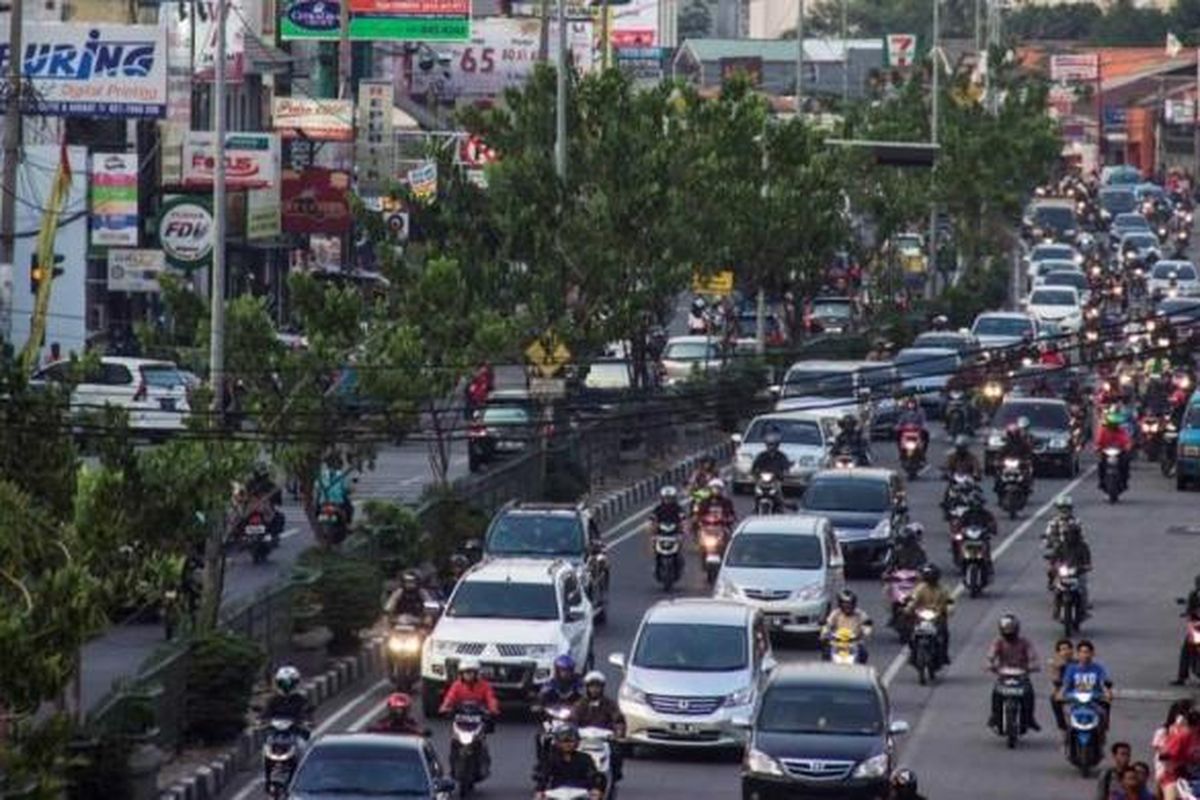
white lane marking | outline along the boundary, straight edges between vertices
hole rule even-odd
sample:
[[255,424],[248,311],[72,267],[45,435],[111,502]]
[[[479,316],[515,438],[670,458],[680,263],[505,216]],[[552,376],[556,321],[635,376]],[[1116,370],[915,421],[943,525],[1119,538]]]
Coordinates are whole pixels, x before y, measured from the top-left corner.
[[300,529],[297,527],[291,527],[293,528],[288,528],[282,532],[280,536],[280,540],[287,539],[297,535],[300,533]]
[[[1043,516],[1053,507],[1055,500],[1059,495],[1069,493],[1095,472],[1097,467],[1093,466],[1082,473],[1059,491],[1023,522],[993,550],[993,563],[999,560],[1001,556]],[[903,646],[900,652],[896,655],[884,673],[882,680],[885,687],[890,685],[908,661],[908,650]],[[960,582],[951,592],[952,599],[958,600],[965,591],[965,586]]]

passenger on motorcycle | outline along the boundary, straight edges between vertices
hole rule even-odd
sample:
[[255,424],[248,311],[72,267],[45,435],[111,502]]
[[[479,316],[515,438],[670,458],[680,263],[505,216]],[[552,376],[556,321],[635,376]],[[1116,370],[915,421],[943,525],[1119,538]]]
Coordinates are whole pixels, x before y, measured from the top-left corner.
[[[1179,615],[1183,618],[1190,620],[1200,619],[1200,574],[1194,578],[1194,586],[1186,598],[1184,611]],[[1186,635],[1181,645],[1176,679],[1171,684],[1179,686],[1184,685],[1190,672],[1190,644]]]
[[368,728],[368,732],[404,735],[428,736],[431,731],[411,716],[411,699],[407,694],[398,692],[389,695],[385,702],[385,715],[371,724]]
[[926,800],[925,796],[918,792],[918,782],[916,774],[910,769],[900,768],[893,772],[890,782],[888,800]]
[[920,570],[927,562],[927,556],[920,543],[925,529],[919,522],[911,522],[904,526],[897,535],[895,544],[890,553],[885,572],[888,573],[900,570]]
[[434,599],[432,594],[423,588],[421,580],[417,573],[411,570],[406,570],[401,577],[401,584],[389,597],[385,603],[384,610],[390,619],[403,616],[408,616],[423,619],[426,614],[425,603]]
[[968,475],[977,480],[981,480],[982,470],[978,459],[970,450],[971,438],[961,433],[954,439],[954,447],[948,456],[943,469],[948,477],[959,475]]
[[352,522],[353,512],[353,505],[350,499],[349,476],[341,467],[341,460],[338,455],[334,454],[327,458],[314,482],[313,494],[318,508],[326,504],[333,504],[341,509],[343,524],[348,525]]
[[569,655],[563,654],[556,658],[553,665],[553,677],[540,689],[538,697],[538,705],[542,709],[564,706],[573,706],[583,695],[583,685],[577,673],[575,660]]
[[840,629],[847,629],[853,632],[859,643],[858,662],[863,664],[867,662],[868,654],[864,642],[873,634],[873,623],[868,614],[857,606],[857,595],[849,589],[844,589],[837,595],[837,606],[827,617],[820,632],[823,656],[828,660],[830,653],[830,643],[835,633]]
[[[1133,440],[1129,433],[1122,425],[1122,419],[1116,411],[1110,411],[1105,417],[1103,426],[1097,435],[1095,444],[1098,454],[1111,447],[1120,450],[1119,465],[1121,481],[1123,486],[1128,485],[1131,452],[1133,448]],[[1104,491],[1107,468],[1106,460],[1101,459],[1098,472],[1100,489]]]
[[[1040,732],[1040,726],[1034,717],[1035,701],[1034,689],[1029,674],[1040,669],[1040,664],[1034,647],[1028,640],[1020,635],[1020,622],[1014,614],[1005,613],[998,622],[999,636],[991,645],[988,655],[988,669],[996,674],[1005,669],[1020,670],[1024,672],[1024,683],[1025,693],[1022,704],[1022,727]],[[994,690],[992,694],[991,709],[988,727],[999,730],[1002,704],[1002,697]]]
[[725,485],[723,480],[719,478],[713,478],[708,485],[709,495],[700,502],[698,509],[698,516],[702,518],[713,510],[718,510],[722,515],[727,525],[731,530],[736,519],[736,510],[731,499],[725,495]]
[[541,800],[548,790],[566,787],[588,790],[590,800],[599,800],[603,795],[605,784],[604,777],[598,772],[590,756],[579,752],[580,737],[577,729],[573,726],[566,726],[555,734],[555,746],[546,759],[538,768],[535,775],[535,796]]
[[751,467],[752,474],[757,475],[765,472],[774,474],[780,480],[791,469],[792,463],[780,449],[782,438],[781,433],[773,427],[766,432],[764,439],[765,449],[756,456]]
[[852,457],[857,465],[865,465],[869,462],[867,445],[861,432],[858,427],[858,420],[853,414],[846,414],[839,421],[838,425],[839,429],[833,444],[832,451],[835,455],[840,454],[846,454]]
[[[1105,718],[1110,709],[1113,697],[1112,688],[1113,684],[1106,670],[1102,664],[1094,660],[1095,649],[1091,640],[1080,640],[1076,647],[1076,660],[1068,665],[1063,672],[1062,685],[1058,692],[1058,699],[1068,702],[1074,692],[1091,692],[1100,694],[1099,705],[1105,710]],[[1106,719],[1103,728],[1107,728]]]
[[[606,679],[603,673],[594,669],[584,677],[585,694],[575,705],[572,712],[572,719],[580,728],[593,727],[612,731],[614,739],[623,739],[626,730],[625,719],[616,702],[605,695]],[[610,751],[611,764],[614,784],[623,778],[623,759],[620,746],[614,741]]]
[[929,439],[926,416],[917,398],[910,396],[904,399],[896,424],[897,434],[897,444],[899,448],[900,432],[907,427],[914,427],[919,429],[922,443],[922,452],[927,451]]
[[950,592],[940,585],[941,571],[935,564],[926,564],[921,570],[921,579],[915,587],[913,593],[908,602],[907,611],[914,614],[917,609],[927,609],[933,611],[938,615],[937,622],[940,644],[940,656],[943,664],[949,664],[949,640],[948,617],[954,605],[954,599]]

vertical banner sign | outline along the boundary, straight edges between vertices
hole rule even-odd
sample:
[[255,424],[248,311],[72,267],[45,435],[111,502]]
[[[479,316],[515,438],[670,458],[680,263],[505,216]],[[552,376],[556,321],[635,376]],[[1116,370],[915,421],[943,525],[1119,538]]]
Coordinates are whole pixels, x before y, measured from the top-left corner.
[[94,153],[91,160],[91,246],[96,247],[136,247],[138,243],[139,224],[138,207],[138,160],[136,154]]
[[163,186],[179,186],[182,182],[182,149],[185,133],[191,129],[193,82],[193,35],[192,17],[189,1],[170,0],[160,5],[160,22],[165,27],[168,53],[167,100],[166,119],[160,122],[160,173]]
[[436,162],[430,161],[406,173],[411,191],[416,198],[426,203],[430,203],[436,198],[438,187],[438,174]]
[[359,87],[358,106],[358,139],[356,145],[356,162],[359,166],[357,187],[360,194],[385,194],[395,176],[395,142],[393,120],[393,87],[390,82],[362,80]]
[[283,9],[280,27],[281,39],[338,40],[340,28],[340,2],[349,2],[349,39],[359,41],[418,41],[435,42],[466,41],[470,38],[471,16],[471,0],[281,0]]
[[912,66],[914,62],[917,44],[917,37],[913,34],[888,34],[886,39],[887,53],[887,62],[889,67],[898,68],[907,68]]
[[[215,55],[218,49],[217,8],[217,0],[191,0],[180,5],[190,5],[193,10],[189,10],[193,32],[195,79],[202,81],[213,81],[215,76]],[[226,0],[225,32],[226,36],[226,80],[230,82],[241,82],[244,78],[245,52],[245,32],[248,22],[244,0]]]
[[246,202],[246,222],[245,231],[247,240],[261,240],[275,238],[281,234],[281,207],[280,186],[277,182],[271,187],[247,191]]

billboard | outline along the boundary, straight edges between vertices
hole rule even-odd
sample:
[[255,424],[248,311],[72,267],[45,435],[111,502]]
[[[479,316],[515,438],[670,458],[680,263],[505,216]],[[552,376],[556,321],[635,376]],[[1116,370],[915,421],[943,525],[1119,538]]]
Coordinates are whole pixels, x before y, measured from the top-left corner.
[[[349,39],[359,41],[463,41],[469,39],[471,23],[471,0],[349,0]],[[280,25],[280,39],[338,40],[340,31],[340,2],[336,0],[281,0],[282,10]]]
[[[87,218],[88,184],[87,148],[82,146],[67,146],[71,174],[70,189],[63,206],[56,235],[54,248],[62,274],[54,279],[48,311],[43,353],[47,352],[49,344],[58,342],[63,353],[83,353],[87,332],[86,283],[88,224]],[[12,344],[20,349],[28,339],[35,296],[30,290],[30,268],[37,245],[37,236],[33,235],[42,226],[42,205],[51,193],[61,155],[61,145],[27,145],[23,147],[17,175],[16,229],[17,237],[14,242],[13,285],[11,308]]]
[[214,221],[211,209],[211,198],[206,196],[175,195],[166,200],[160,212],[157,228],[159,242],[169,263],[187,272],[209,264],[214,244]]
[[138,243],[139,226],[138,205],[138,159],[137,154],[93,153],[91,159],[91,245],[99,247],[136,247]]
[[[159,117],[165,116],[167,100],[167,49],[165,28],[155,25],[123,25],[76,23],[26,23],[23,27],[25,57],[23,75],[36,87],[37,114],[51,116]],[[0,70],[7,74],[10,59],[8,22],[0,22]]]
[[1075,81],[1096,81],[1099,77],[1099,55],[1095,53],[1086,53],[1084,54],[1064,54],[1052,55],[1050,61],[1051,80],[1056,82]]
[[[225,149],[226,184],[228,189],[261,189],[275,185],[279,182],[280,160],[279,138],[276,134],[241,132],[231,132],[226,134]],[[213,184],[215,165],[214,149],[216,137],[210,132],[193,132],[187,132],[183,146],[183,185],[188,188],[210,188]]]
[[632,47],[639,48],[647,48],[660,46],[659,16],[659,0],[633,0],[625,6],[612,6],[612,25],[610,33],[610,41],[614,48]]
[[282,228],[285,232],[299,234],[326,234],[335,235],[348,233],[352,226],[352,217],[348,199],[350,188],[350,173],[317,167],[311,167],[301,171],[285,170],[282,177]]
[[107,254],[107,287],[110,292],[156,292],[160,291],[159,276],[165,269],[165,257],[162,250],[148,249],[110,249]]
[[354,109],[352,100],[321,99],[302,97],[274,97],[272,101],[273,128],[285,139],[300,137],[310,140],[329,141],[354,141]]

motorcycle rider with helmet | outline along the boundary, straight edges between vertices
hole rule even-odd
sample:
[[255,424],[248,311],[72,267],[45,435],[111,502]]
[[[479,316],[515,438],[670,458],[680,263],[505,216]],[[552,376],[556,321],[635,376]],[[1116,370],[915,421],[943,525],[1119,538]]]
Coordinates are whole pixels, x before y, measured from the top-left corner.
[[937,624],[939,635],[939,656],[943,664],[949,664],[949,638],[948,617],[954,606],[954,599],[950,592],[940,585],[941,572],[936,564],[928,563],[921,570],[921,580],[917,583],[905,609],[910,613],[915,613],[919,609],[929,609],[937,614]]
[[[288,720],[291,724],[291,730],[297,737],[298,750],[302,750],[305,743],[312,737],[310,727],[314,710],[313,706],[304,693],[300,691],[301,675],[298,669],[289,665],[283,665],[276,670],[273,679],[275,691],[263,707],[260,717],[263,721],[278,720]],[[270,783],[272,768],[270,762],[264,757],[264,782]]]
[[1057,569],[1061,564],[1076,569],[1081,600],[1085,612],[1090,606],[1087,576],[1093,566],[1090,548],[1084,539],[1081,524],[1076,520],[1064,526],[1061,539],[1050,553],[1052,569]]
[[687,322],[689,334],[696,335],[703,335],[709,332],[709,322],[707,316],[708,307],[706,302],[702,297],[697,297],[692,300]]
[[[1184,602],[1184,611],[1180,614],[1181,618],[1192,620],[1200,619],[1200,574],[1194,578],[1194,586]],[[1172,685],[1181,686],[1185,684],[1190,672],[1189,642],[1186,636],[1181,646],[1176,680],[1171,681]]]
[[[478,659],[473,657],[466,657],[459,661],[457,676],[444,696],[438,712],[443,715],[456,712],[461,705],[473,705],[478,707],[487,714],[485,725],[489,731],[500,712],[499,702],[489,682],[480,676],[481,665]],[[480,756],[480,770],[483,776],[490,774],[490,751],[484,738]]]
[[1061,494],[1056,497],[1054,504],[1056,513],[1047,526],[1046,531],[1042,534],[1045,557],[1048,562],[1048,579],[1047,590],[1053,590],[1055,575],[1055,569],[1053,561],[1053,555],[1062,543],[1066,530],[1073,525],[1078,527],[1079,523],[1073,512],[1074,508],[1072,496],[1065,494]]
[[886,800],[926,800],[925,796],[918,792],[918,782],[916,774],[909,768],[899,768],[894,771],[889,782],[889,793]]
[[599,800],[603,795],[605,784],[604,776],[597,770],[591,757],[579,752],[580,736],[574,725],[567,725],[555,733],[555,745],[551,750],[544,762],[539,765],[535,773],[535,797],[539,800],[544,800],[546,791],[566,787],[588,790],[590,800]]
[[927,452],[929,440],[929,433],[927,427],[927,420],[924,411],[916,397],[910,395],[903,399],[901,409],[896,422],[897,436],[897,447],[899,448],[901,430],[906,427],[916,427],[920,433],[923,453]]
[[448,600],[462,577],[470,567],[470,561],[466,555],[462,553],[455,553],[450,556],[449,563],[449,570],[441,585],[441,596],[444,601]]
[[962,475],[969,475],[977,481],[982,477],[982,469],[978,459],[970,450],[970,438],[962,433],[955,437],[953,450],[949,454],[943,469],[947,476]]
[[[603,673],[597,670],[592,670],[584,678],[584,695],[575,705],[572,711],[572,719],[581,728],[594,727],[611,731],[614,739],[618,740],[624,737],[626,728],[625,719],[616,702],[605,695],[606,679]],[[610,754],[613,779],[614,784],[623,778],[623,755],[618,742],[614,741],[610,748]]]
[[353,504],[350,498],[349,474],[343,469],[340,456],[334,452],[327,458],[314,482],[313,495],[318,508],[328,503],[341,509],[342,525],[349,527],[353,518]]
[[861,432],[858,427],[858,419],[852,414],[846,414],[838,422],[838,431],[831,450],[835,454],[848,454],[854,459],[856,465],[864,466],[870,463],[867,445]]
[[384,611],[390,619],[405,616],[415,617],[419,620],[424,620],[426,613],[425,603],[434,599],[431,594],[423,588],[421,580],[417,573],[411,570],[406,570],[401,577],[401,584],[389,597],[385,603]]
[[909,522],[897,533],[896,542],[890,553],[884,574],[902,570],[920,570],[927,562],[927,556],[920,543],[924,533],[924,526],[918,522]]
[[732,501],[725,493],[725,482],[719,478],[713,478],[708,485],[709,495],[700,501],[698,508],[698,517],[702,517],[711,511],[715,509],[720,511],[728,527],[731,531],[736,519],[736,510]]
[[682,532],[684,517],[684,512],[679,500],[678,490],[672,485],[666,485],[660,490],[658,503],[651,512],[651,518],[654,524],[652,530],[652,534],[659,534],[663,523],[675,525],[677,534]]
[[561,706],[572,706],[583,696],[583,686],[578,675],[575,660],[568,654],[564,654],[557,657],[553,663],[553,676],[539,691],[537,704],[542,709]]
[[782,436],[779,430],[773,426],[765,434],[763,439],[765,447],[754,459],[751,469],[752,475],[758,475],[765,472],[772,473],[780,480],[791,469],[792,463],[780,448]]
[[[1041,669],[1035,648],[1026,638],[1021,636],[1019,619],[1013,613],[1006,613],[1000,617],[998,625],[999,637],[993,641],[988,654],[988,669],[997,674],[1004,669],[1014,669],[1023,671],[1024,693],[1021,712],[1022,727],[1040,732],[1040,726],[1034,717],[1035,697],[1030,674]],[[991,713],[988,723],[989,728],[999,730],[1002,700],[998,692],[993,690],[991,702]]]
[[[1111,410],[1105,415],[1103,427],[1097,435],[1095,444],[1098,454],[1111,447],[1120,450],[1119,467],[1122,486],[1128,486],[1131,454],[1133,446],[1133,441],[1128,431],[1121,424],[1121,416],[1116,412]],[[1103,491],[1105,487],[1105,480],[1107,469],[1107,460],[1102,458],[1099,464],[1098,474],[1099,480],[1099,488]]]
[[367,728],[368,732],[404,735],[428,736],[431,731],[411,716],[411,698],[405,693],[397,692],[388,696],[385,702],[385,715],[373,723]]
[[1021,416],[1013,423],[1007,426],[997,460],[1002,461],[1007,458],[1014,458],[1019,461],[1026,486],[1032,482],[1035,450],[1032,438],[1029,432],[1030,422],[1027,417]]
[[823,624],[820,634],[823,656],[827,661],[830,657],[830,643],[832,638],[839,629],[847,629],[853,632],[855,639],[859,642],[858,663],[865,664],[868,657],[865,642],[873,634],[873,623],[868,614],[857,606],[857,595],[849,589],[843,589],[837,596],[835,609],[831,611]]

